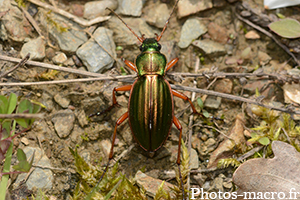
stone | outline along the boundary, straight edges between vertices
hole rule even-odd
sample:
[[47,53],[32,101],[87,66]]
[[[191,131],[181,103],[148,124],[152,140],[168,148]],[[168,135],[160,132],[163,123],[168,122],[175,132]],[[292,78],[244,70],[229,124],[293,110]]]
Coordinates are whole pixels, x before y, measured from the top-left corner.
[[[80,45],[87,41],[88,38],[82,28],[76,23],[60,15],[53,13],[53,12],[49,14],[48,12],[43,9],[39,9],[38,16],[38,21],[40,21],[42,26],[47,30],[49,31],[50,36],[54,38],[54,39],[57,43],[62,51],[69,53],[74,53]],[[51,19],[52,23],[49,22],[49,18]]]
[[61,65],[66,62],[68,58],[67,58],[66,54],[65,54],[61,52],[60,52],[52,58],[53,63],[59,65]]
[[129,15],[137,17],[141,16],[142,12],[143,2],[142,0],[119,0],[119,7],[121,14],[125,15]]
[[31,40],[23,45],[20,53],[21,57],[22,58],[24,58],[29,52],[30,54],[30,60],[38,60],[40,61],[44,59],[45,55],[45,42],[43,38],[42,37],[38,37],[38,38]]
[[83,17],[87,19],[92,19],[101,16],[105,16],[109,14],[110,12],[107,8],[114,10],[117,8],[118,4],[119,3],[115,0],[104,0],[100,1],[93,1],[87,2],[84,6],[84,12]]
[[145,12],[145,18],[148,23],[155,26],[159,28],[163,28],[165,26],[167,19],[168,21],[169,15],[169,11],[167,5],[168,4],[162,3],[156,2],[158,3],[153,4],[152,7],[148,8]]
[[179,44],[177,45],[181,48],[186,48],[190,45],[192,41],[196,39],[200,36],[207,32],[207,29],[205,25],[199,19],[195,18],[191,18],[186,21],[182,27]]
[[62,95],[61,93],[57,93],[54,97],[55,102],[59,104],[62,108],[68,108],[68,107],[70,103],[70,99],[67,98],[63,96]]
[[[113,65],[116,54],[115,49],[116,47],[112,37],[113,32],[110,30],[103,27],[98,27],[93,34],[93,38],[91,38],[79,48],[76,52],[77,55],[90,72],[99,72],[99,73],[105,70],[106,69],[110,69]],[[96,40],[97,42],[94,41]]]
[[201,49],[205,54],[213,56],[218,56],[225,55],[226,53],[226,51],[225,46],[219,43],[213,41],[209,39],[206,39],[202,40],[196,40],[193,42],[192,43],[193,45]]
[[197,13],[198,12],[209,9],[213,7],[212,1],[210,0],[201,1],[195,0],[182,0],[178,2],[178,10],[177,14],[179,18],[180,18]]
[[45,168],[34,167],[32,172],[28,175],[29,174],[25,173],[18,175],[17,179],[14,185],[16,186],[19,183],[27,177],[26,182],[27,186],[30,190],[34,188],[39,189],[48,190],[52,189],[54,177],[53,176],[53,172],[49,169],[46,168],[48,167],[52,168],[49,158],[45,155],[42,154],[42,149],[35,147],[25,147],[23,150],[26,155],[27,159],[33,158],[32,157],[34,153],[34,159],[33,164],[45,167]]
[[54,126],[56,132],[60,138],[66,138],[71,132],[74,126],[75,118],[75,117],[72,111],[68,109],[67,110],[63,110],[59,111],[53,115],[51,121],[53,122]]

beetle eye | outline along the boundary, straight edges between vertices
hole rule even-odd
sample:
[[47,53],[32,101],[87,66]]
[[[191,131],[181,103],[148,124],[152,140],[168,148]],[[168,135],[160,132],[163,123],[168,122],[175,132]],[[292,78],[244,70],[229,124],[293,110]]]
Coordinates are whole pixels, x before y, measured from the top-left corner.
[[158,42],[158,50],[161,50],[161,46]]
[[139,48],[142,53],[143,47],[143,46],[142,44]]

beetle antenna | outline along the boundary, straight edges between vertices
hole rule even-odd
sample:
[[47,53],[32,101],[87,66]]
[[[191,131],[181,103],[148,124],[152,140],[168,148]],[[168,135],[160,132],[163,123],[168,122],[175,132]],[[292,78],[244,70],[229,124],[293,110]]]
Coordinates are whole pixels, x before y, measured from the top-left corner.
[[170,19],[172,15],[173,14],[176,7],[179,1],[180,0],[177,0],[175,4],[169,17],[165,24],[165,25],[160,35],[159,36],[156,34],[155,33],[157,42],[159,42],[159,41],[161,38],[166,29]]
[[142,42],[146,39],[142,36],[143,37],[139,37],[127,24],[128,23],[124,23],[126,22],[116,13],[111,9],[107,7],[105,8],[109,10],[113,13],[113,14],[119,18],[123,23],[124,24],[125,24],[128,29],[134,34],[141,43],[144,43]]

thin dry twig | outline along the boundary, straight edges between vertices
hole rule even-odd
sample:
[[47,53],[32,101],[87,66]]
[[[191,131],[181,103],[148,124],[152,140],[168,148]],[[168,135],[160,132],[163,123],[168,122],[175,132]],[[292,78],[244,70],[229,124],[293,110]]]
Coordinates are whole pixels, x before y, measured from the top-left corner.
[[237,158],[237,161],[242,161],[253,155],[255,153],[261,150],[264,146],[260,146],[256,147],[252,149],[246,153],[241,156]]
[[44,37],[41,30],[38,25],[37,23],[32,16],[28,13],[26,9],[25,10],[22,6],[20,7],[22,11],[24,14],[24,15],[34,28],[40,36],[44,38]]
[[17,65],[6,72],[0,75],[0,78],[4,77],[8,74],[12,72],[18,68],[24,66],[26,62],[27,62],[30,57],[30,53],[29,53],[21,60],[20,61]]
[[44,8],[47,9],[52,10],[52,11],[61,15],[69,19],[70,19],[79,24],[86,27],[90,26],[94,24],[108,20],[111,17],[109,16],[101,16],[93,19],[89,21],[86,20],[78,17],[63,10],[59,8],[55,8],[55,7],[37,0],[27,0],[30,2],[34,4]]
[[[94,77],[108,77],[105,75],[97,73],[89,72],[86,71],[73,69],[65,67],[62,67],[55,65],[39,62],[33,61],[27,61],[27,64],[32,66],[41,67],[43,68],[56,70],[66,72],[72,73],[85,76]],[[11,62],[16,62],[18,63],[22,60],[20,59],[11,57],[2,55],[0,55],[0,60],[10,61]]]

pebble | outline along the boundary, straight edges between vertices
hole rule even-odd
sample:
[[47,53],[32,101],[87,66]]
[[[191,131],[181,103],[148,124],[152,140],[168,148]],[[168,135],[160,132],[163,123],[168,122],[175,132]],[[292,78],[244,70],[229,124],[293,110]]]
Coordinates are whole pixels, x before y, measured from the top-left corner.
[[102,140],[100,143],[101,149],[104,153],[106,157],[107,158],[108,158],[112,144],[112,142],[108,139],[104,139],[106,140]]
[[44,59],[45,55],[45,43],[44,39],[41,38],[43,37],[38,37],[38,38],[31,40],[23,45],[21,50],[20,52],[21,58],[24,58],[29,52],[30,54],[30,60],[39,60],[39,61]]
[[68,107],[70,103],[70,99],[64,97],[64,95],[63,97],[61,93],[57,93],[54,97],[55,102],[59,104],[62,108],[68,108]]
[[22,42],[31,35],[33,29],[31,25],[17,5],[17,3],[9,0],[3,0],[1,1],[0,2],[0,12],[4,12],[8,10],[10,11],[5,14],[5,15],[1,17],[0,33],[0,37],[2,40],[6,40],[9,38],[13,40],[18,42]]
[[85,114],[85,111],[82,109],[78,110],[75,110],[75,116],[76,116],[81,127],[85,127],[84,126],[88,125],[89,121],[88,123],[86,112]]
[[53,122],[55,130],[60,138],[66,138],[71,132],[74,126],[75,117],[72,111],[68,109],[67,110],[63,110],[59,111],[53,115],[51,121]]
[[179,18],[180,18],[197,13],[198,12],[209,9],[213,7],[212,0],[199,1],[191,0],[182,0],[178,2],[178,10],[177,14]]
[[218,109],[221,104],[221,98],[219,97],[208,96],[205,101],[204,105],[206,108],[213,109]]
[[84,6],[84,12],[83,17],[87,19],[93,19],[100,16],[105,16],[109,14],[110,12],[107,8],[114,10],[118,7],[118,2],[115,0],[104,0],[102,1],[93,1],[87,2]]
[[119,0],[119,7],[121,14],[126,15],[134,16],[137,17],[141,16],[142,12],[143,2],[143,0]]
[[27,138],[23,137],[22,136],[21,141],[25,146],[29,145],[29,140]]
[[199,160],[197,151],[195,149],[191,148],[190,159],[190,169],[198,169],[199,167]]
[[207,29],[205,25],[199,19],[195,18],[189,18],[184,24],[181,31],[180,42],[179,40],[178,46],[181,48],[186,48],[190,45],[192,41],[196,39],[200,36],[207,32]]
[[258,51],[258,58],[261,66],[262,65],[263,66],[267,64],[271,61],[272,58],[266,53],[261,51]]
[[[162,183],[164,181],[157,179],[153,178],[147,175],[140,171],[138,171],[135,176],[135,180],[136,180],[138,186],[144,188],[146,192],[146,194],[153,198],[154,198],[155,195],[157,190]],[[164,190],[169,192],[171,195],[171,197],[173,193],[171,189],[169,189],[175,187],[172,184],[165,181],[163,187]]]
[[222,27],[217,24],[213,22],[211,22],[210,24],[209,22],[208,29],[208,33],[213,41],[215,41],[222,44],[226,44],[228,40],[227,31],[227,29],[223,27]]
[[252,40],[256,39],[260,39],[260,38],[259,34],[255,31],[252,30],[250,31],[249,32],[245,34],[245,38],[248,39],[254,39]]
[[165,25],[165,24],[169,17],[169,11],[167,5],[168,4],[162,3],[156,2],[158,3],[153,4],[152,7],[148,8],[145,12],[145,17],[144,17],[148,23],[155,26],[159,28],[163,28]]
[[70,6],[71,13],[79,17],[83,17],[84,7],[83,5],[76,3],[73,4],[73,2]]
[[[92,38],[91,38],[79,48],[76,52],[77,55],[90,72],[99,72],[99,73],[105,70],[106,69],[110,69],[113,65],[116,54],[115,50],[116,48],[112,35],[114,35],[112,31],[103,27],[99,27],[94,33],[93,35],[94,39]],[[97,44],[100,43],[103,47],[103,48]],[[106,52],[107,50],[110,54],[110,55]],[[103,49],[105,47],[106,51]],[[96,40],[97,42],[94,41]]]
[[214,89],[214,91],[218,92],[223,93],[231,94],[233,86],[233,82],[229,79],[220,79],[222,80],[218,80],[215,84]]
[[61,52],[60,52],[52,58],[53,63],[58,65],[62,65],[65,61],[66,62],[68,58],[67,58],[66,54],[65,54]]
[[[52,189],[54,177],[53,178],[53,173],[50,169],[44,168],[40,168],[36,167],[31,169],[33,169],[33,170],[29,175],[29,176],[26,180],[26,184],[29,190],[36,188],[37,189],[48,190]],[[25,147],[23,150],[26,155],[27,159],[32,157],[32,156],[34,152],[34,159],[33,164],[36,165],[47,167],[52,167],[50,161],[47,156],[42,154],[43,151],[39,148],[35,147]],[[17,179],[14,185],[15,186],[17,186],[19,182],[23,180],[28,176],[27,172],[22,174],[18,175]]]
[[209,39],[206,39],[202,40],[195,40],[192,44],[197,47],[204,51],[205,54],[213,56],[219,56],[224,55],[226,54],[226,50],[224,46],[224,45],[221,44],[213,41]]
[[[53,13],[47,14],[48,13],[44,9],[40,9],[38,13],[38,21],[40,21],[42,26],[47,30],[49,31],[50,36],[52,36],[59,46],[62,51],[69,53],[74,53],[80,45],[87,41],[88,38],[80,26],[76,23],[66,18],[52,12]],[[47,15],[51,15],[49,17],[61,27],[66,28],[69,30],[66,31],[60,31],[54,26],[50,24],[46,18]],[[69,29],[70,26],[71,28]]]

